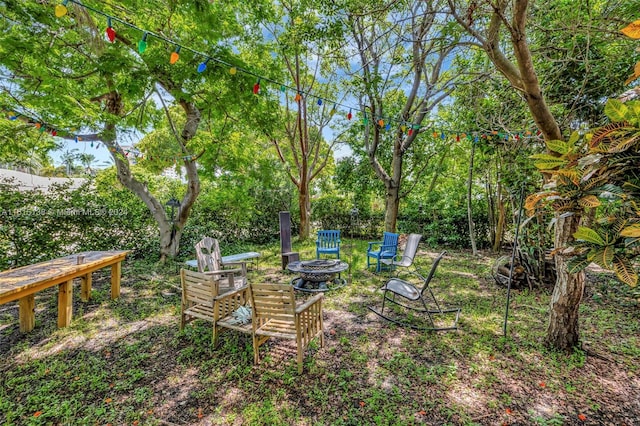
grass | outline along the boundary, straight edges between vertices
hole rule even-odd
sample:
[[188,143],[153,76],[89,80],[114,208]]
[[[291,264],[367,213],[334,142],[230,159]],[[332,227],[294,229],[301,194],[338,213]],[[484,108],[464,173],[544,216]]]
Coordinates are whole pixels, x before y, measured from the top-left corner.
[[[548,313],[549,289],[513,291],[507,338],[501,336],[506,292],[489,277],[493,254],[474,257],[466,252],[449,252],[441,264],[431,286],[439,299],[463,308],[458,331],[434,333],[414,331],[388,324],[367,309],[367,305],[380,305],[384,276],[366,270],[366,241],[343,241],[342,258],[351,265],[343,275],[350,284],[324,296],[325,348],[314,343],[305,355],[303,375],[297,375],[294,347],[289,342],[271,341],[263,351],[260,365],[254,365],[250,337],[225,332],[217,349],[211,347],[211,324],[197,321],[179,331],[179,264],[159,265],[127,260],[123,268],[121,299],[110,301],[108,272],[95,273],[92,300],[82,304],[74,294],[74,318],[70,327],[56,329],[56,292],[54,288],[36,294],[36,330],[25,335],[18,332],[17,303],[0,306],[0,423],[4,425],[172,425],[176,424],[361,425],[447,424],[456,425],[513,424],[549,425],[564,424],[633,424],[640,416],[638,367],[640,326],[637,293],[604,274],[591,274],[580,313],[583,348],[569,355],[552,351],[543,344]],[[292,276],[279,270],[279,247],[261,247],[260,269],[251,272],[250,281],[288,282]],[[437,251],[422,249],[417,265],[427,270]],[[315,257],[312,241],[295,247],[305,260]]]

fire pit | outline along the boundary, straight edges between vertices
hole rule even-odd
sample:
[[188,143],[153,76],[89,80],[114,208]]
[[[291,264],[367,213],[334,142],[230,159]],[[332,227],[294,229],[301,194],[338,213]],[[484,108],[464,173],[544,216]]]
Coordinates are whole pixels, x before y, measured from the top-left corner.
[[294,278],[291,282],[295,289],[310,292],[322,292],[342,287],[346,284],[346,280],[341,278],[339,274],[350,267],[346,262],[338,260],[311,260],[309,261],[296,261],[288,264],[287,269],[299,275],[299,277]]

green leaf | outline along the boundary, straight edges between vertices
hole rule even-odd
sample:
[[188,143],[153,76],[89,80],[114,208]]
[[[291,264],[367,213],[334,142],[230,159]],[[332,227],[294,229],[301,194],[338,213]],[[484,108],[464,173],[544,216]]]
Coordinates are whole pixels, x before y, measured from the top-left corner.
[[571,274],[575,274],[581,271],[587,267],[591,262],[584,256],[577,256],[570,259],[566,262],[567,272]]
[[618,122],[627,120],[625,118],[629,111],[628,107],[620,101],[616,99],[610,99],[606,102],[604,113],[614,122]]
[[630,261],[625,257],[620,256],[616,255],[613,261],[613,269],[617,276],[619,280],[633,287],[637,286],[638,276],[632,266]]
[[534,161],[535,166],[539,169],[546,170],[566,165],[567,161],[559,157],[555,157],[549,154],[537,154],[530,157],[535,160]]
[[577,231],[573,235],[575,239],[581,241],[585,241],[600,246],[604,246],[606,243],[598,233],[594,230],[588,227],[580,226]]
[[572,147],[579,141],[580,135],[577,131],[574,131],[570,136],[568,142],[571,148]]
[[561,140],[552,140],[544,142],[546,145],[548,150],[551,151],[556,152],[560,154],[566,154],[570,151],[572,144]]
[[614,248],[611,246],[604,246],[590,252],[587,258],[591,261],[606,269],[611,269],[612,262],[614,257]]

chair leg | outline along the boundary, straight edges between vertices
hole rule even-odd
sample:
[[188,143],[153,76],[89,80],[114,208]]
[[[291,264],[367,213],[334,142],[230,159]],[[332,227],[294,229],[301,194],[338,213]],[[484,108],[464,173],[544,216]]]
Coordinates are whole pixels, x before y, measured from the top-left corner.
[[218,328],[214,323],[213,330],[213,338],[212,336],[213,346],[215,348],[217,348],[218,344],[219,336],[219,332]]
[[259,341],[256,335],[254,334],[252,337],[253,341],[254,355],[254,364],[256,364],[256,366],[259,362]]

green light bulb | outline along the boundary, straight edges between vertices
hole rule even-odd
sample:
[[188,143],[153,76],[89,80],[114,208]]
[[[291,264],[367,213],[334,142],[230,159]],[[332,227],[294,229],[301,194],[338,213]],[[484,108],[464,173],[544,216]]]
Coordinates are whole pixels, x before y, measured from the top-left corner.
[[147,43],[146,41],[148,33],[147,35],[146,31],[143,35],[142,39],[138,42],[138,50],[140,54],[144,53],[147,47]]

